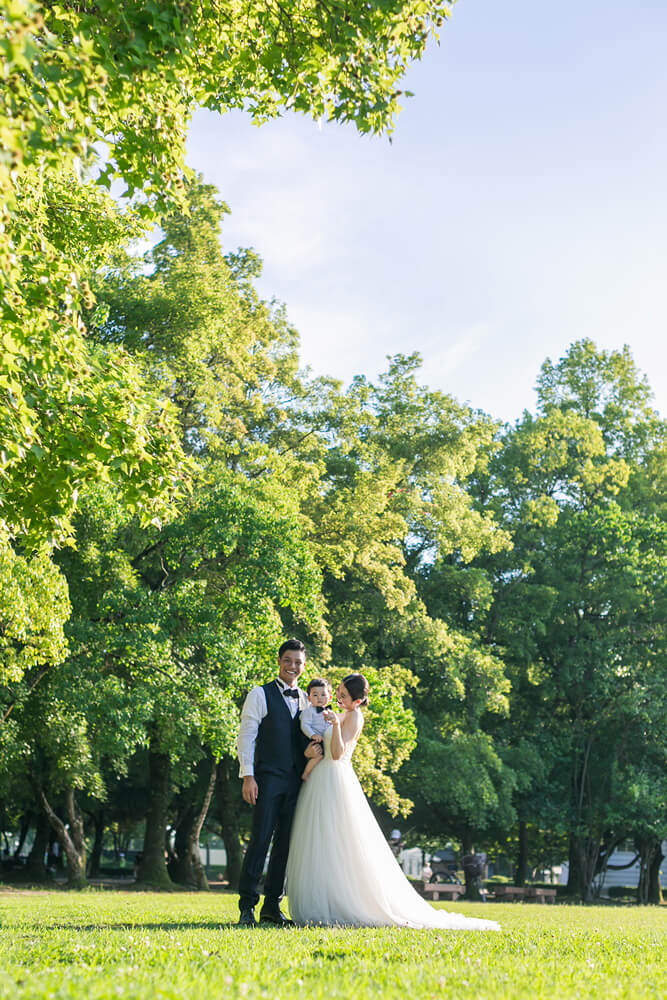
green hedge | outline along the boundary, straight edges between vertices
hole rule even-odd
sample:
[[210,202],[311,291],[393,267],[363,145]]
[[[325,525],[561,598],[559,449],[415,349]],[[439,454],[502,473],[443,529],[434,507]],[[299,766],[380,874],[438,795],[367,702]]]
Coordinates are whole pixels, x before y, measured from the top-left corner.
[[638,892],[637,887],[629,886],[610,886],[608,890],[609,898],[613,899],[624,898],[631,898],[635,900],[638,898],[637,894]]

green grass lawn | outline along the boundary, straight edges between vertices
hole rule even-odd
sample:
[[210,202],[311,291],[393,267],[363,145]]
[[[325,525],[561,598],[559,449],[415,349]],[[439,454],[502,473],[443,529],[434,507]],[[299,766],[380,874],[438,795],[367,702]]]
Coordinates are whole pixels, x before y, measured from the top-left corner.
[[565,1000],[572,998],[667,998],[667,908],[541,906],[514,904],[448,904],[446,908],[501,921],[502,933],[423,931],[400,929],[236,929],[236,897],[218,892],[164,894],[98,891],[29,893],[16,891],[0,894],[0,1000],[105,1000],[119,997],[140,1000],[204,1000],[244,998],[390,998],[507,998]]

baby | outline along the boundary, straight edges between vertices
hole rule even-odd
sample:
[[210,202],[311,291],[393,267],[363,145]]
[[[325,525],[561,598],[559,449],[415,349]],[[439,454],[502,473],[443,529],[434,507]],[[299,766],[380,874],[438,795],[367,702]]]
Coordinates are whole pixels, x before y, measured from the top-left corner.
[[[324,711],[329,704],[332,694],[332,688],[328,681],[322,678],[314,678],[308,683],[307,690],[309,705],[301,712],[300,723],[302,732],[313,742],[322,743],[325,732],[330,723],[326,722],[323,716]],[[301,780],[307,781],[313,769],[320,761],[322,757],[309,758]]]

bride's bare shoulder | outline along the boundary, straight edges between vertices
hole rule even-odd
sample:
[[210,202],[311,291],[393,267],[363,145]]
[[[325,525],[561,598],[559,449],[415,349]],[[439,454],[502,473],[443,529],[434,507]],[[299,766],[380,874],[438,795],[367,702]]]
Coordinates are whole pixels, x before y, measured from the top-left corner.
[[346,714],[343,724],[346,740],[352,740],[357,738],[363,729],[364,719],[362,712],[358,708]]

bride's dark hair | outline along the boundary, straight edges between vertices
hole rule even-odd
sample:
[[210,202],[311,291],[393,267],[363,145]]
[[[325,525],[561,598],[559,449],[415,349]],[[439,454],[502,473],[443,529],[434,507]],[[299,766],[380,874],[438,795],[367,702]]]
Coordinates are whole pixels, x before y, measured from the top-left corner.
[[364,706],[368,704],[369,685],[365,677],[361,674],[357,673],[353,673],[344,678],[342,682],[353,700],[360,700],[360,704]]

